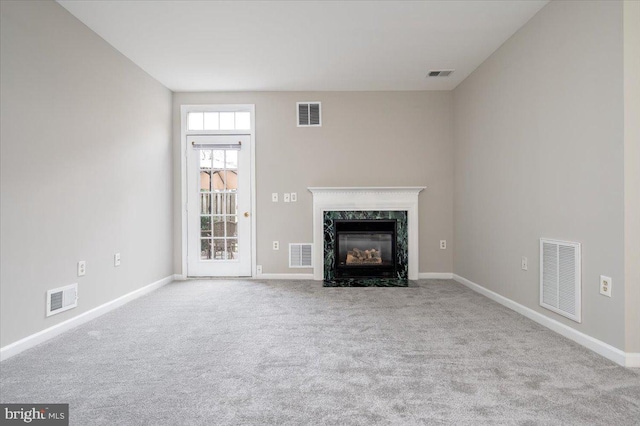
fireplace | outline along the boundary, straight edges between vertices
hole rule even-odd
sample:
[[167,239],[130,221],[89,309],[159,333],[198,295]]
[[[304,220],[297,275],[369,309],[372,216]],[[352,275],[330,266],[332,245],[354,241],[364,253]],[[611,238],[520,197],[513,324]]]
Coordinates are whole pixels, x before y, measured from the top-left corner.
[[396,278],[396,238],[397,220],[335,220],[335,278],[339,279],[348,278]]
[[408,285],[408,244],[407,211],[324,211],[323,216],[324,228],[324,286],[332,287],[343,286],[351,287],[362,286],[391,286],[395,287]]
[[[313,276],[315,280],[323,281],[323,285],[328,287],[375,286],[406,286],[409,280],[417,280],[419,273],[419,234],[418,195],[426,187],[312,187],[308,188],[313,195]],[[354,221],[396,221],[395,243],[392,236],[392,253],[394,249],[395,275],[390,278],[336,278],[337,269],[342,269],[339,264],[338,254],[335,225],[336,221]],[[388,237],[379,237],[381,261],[375,260],[378,256],[377,247],[358,246],[354,244],[350,250],[348,244],[353,241],[353,234],[347,241],[347,254],[355,248],[369,253],[355,253],[356,262],[349,263],[353,268],[346,274],[357,275],[354,263],[375,263],[384,264],[383,246],[388,246]],[[373,259],[366,262],[360,259]],[[371,249],[377,250],[372,254]]]

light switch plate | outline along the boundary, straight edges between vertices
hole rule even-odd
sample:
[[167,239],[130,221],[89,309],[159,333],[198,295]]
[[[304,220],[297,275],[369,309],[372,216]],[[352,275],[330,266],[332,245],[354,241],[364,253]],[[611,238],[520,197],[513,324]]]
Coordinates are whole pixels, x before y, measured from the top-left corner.
[[293,192],[290,194],[290,198],[291,202],[297,202],[297,193]]
[[272,193],[272,202],[278,202],[278,193]]
[[526,271],[527,269],[528,271],[528,258],[524,256],[521,259],[521,269]]
[[121,265],[121,257],[120,253],[115,253],[114,256],[114,266],[117,267]]
[[283,202],[288,203],[290,202],[290,194],[288,193],[284,193],[283,196]]

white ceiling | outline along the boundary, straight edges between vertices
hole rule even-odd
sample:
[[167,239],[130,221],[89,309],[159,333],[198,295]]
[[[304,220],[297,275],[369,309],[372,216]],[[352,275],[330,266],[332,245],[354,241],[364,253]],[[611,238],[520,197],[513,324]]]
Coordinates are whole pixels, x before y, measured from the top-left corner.
[[[516,31],[546,4],[548,0],[514,1],[270,1],[113,1],[95,0],[87,1],[57,0],[63,7],[152,76],[173,91],[406,90],[449,90],[454,88]],[[430,69],[456,69],[449,78],[425,78]]]

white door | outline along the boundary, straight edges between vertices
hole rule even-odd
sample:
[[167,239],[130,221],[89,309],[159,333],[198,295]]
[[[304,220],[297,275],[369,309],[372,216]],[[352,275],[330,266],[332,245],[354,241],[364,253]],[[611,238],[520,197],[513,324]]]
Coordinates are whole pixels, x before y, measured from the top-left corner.
[[251,246],[252,242],[251,229],[251,160],[250,149],[251,137],[247,135],[212,135],[208,136],[187,136],[187,233],[188,237],[187,258],[188,276],[251,276]]

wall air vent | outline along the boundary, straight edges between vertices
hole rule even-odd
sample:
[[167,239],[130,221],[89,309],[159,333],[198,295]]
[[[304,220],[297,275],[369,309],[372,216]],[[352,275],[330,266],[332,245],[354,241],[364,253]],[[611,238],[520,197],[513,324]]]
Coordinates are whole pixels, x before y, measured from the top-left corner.
[[312,268],[312,243],[290,243],[289,246],[289,268]]
[[447,77],[451,75],[454,71],[455,70],[432,70],[428,72],[428,77]]
[[76,307],[78,298],[77,293],[77,283],[47,291],[46,308],[46,317],[63,312]]
[[578,322],[581,322],[581,247],[580,243],[562,241],[546,239],[540,239],[540,305],[545,308]]
[[297,127],[321,127],[321,102],[297,102]]

